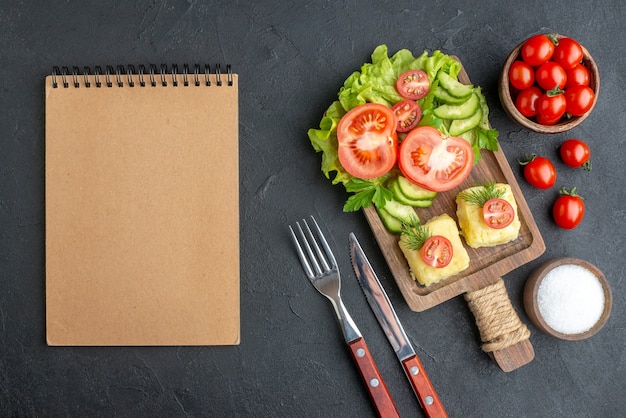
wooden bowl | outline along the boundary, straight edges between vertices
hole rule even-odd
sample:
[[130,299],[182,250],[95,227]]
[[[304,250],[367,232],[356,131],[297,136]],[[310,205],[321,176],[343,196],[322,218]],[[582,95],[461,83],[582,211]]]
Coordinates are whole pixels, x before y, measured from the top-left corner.
[[[519,125],[539,133],[553,134],[567,131],[577,126],[585,120],[593,110],[597,101],[600,88],[600,78],[597,65],[593,58],[587,49],[583,45],[583,59],[582,63],[589,70],[590,76],[590,81],[589,86],[594,92],[594,99],[591,107],[588,112],[578,117],[562,118],[556,125],[544,125],[537,123],[535,119],[524,116],[515,106],[515,98],[517,91],[510,86],[508,74],[511,65],[515,60],[519,59],[521,48],[525,41],[513,49],[506,59],[501,72],[498,85],[500,100],[503,107],[507,114]],[[563,38],[565,36],[557,35],[557,38]]]
[[[610,286],[604,274],[594,265],[586,261],[580,259],[568,257],[561,257],[547,261],[534,271],[528,279],[525,285],[524,294],[524,304],[525,310],[531,321],[535,326],[544,332],[557,338],[570,341],[582,340],[590,337],[597,333],[605,324],[608,320],[612,309],[612,295]],[[576,333],[568,333],[555,330],[553,326],[549,325],[541,312],[539,302],[539,297],[540,287],[547,274],[556,268],[567,265],[579,266],[589,271],[596,277],[602,288],[604,295],[604,307],[598,319],[588,330]],[[578,280],[574,277],[568,276],[566,280]]]

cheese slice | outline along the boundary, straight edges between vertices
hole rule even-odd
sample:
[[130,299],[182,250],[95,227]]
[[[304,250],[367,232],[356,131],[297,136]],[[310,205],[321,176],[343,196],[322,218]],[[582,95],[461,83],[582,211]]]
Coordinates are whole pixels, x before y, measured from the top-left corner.
[[446,237],[452,245],[453,251],[452,261],[446,266],[442,268],[437,268],[426,264],[422,259],[420,250],[415,250],[408,247],[405,235],[401,235],[399,245],[404,255],[408,262],[411,274],[417,281],[423,285],[428,286],[461,272],[469,266],[469,256],[462,243],[456,223],[449,215],[444,214],[431,219],[423,226],[429,230],[431,236],[438,235]]
[[[504,191],[502,198],[509,202],[515,211],[514,221],[509,225],[501,229],[495,229],[488,226],[483,220],[482,207],[464,200],[457,195],[456,199],[457,207],[457,216],[461,230],[461,234],[464,238],[468,246],[473,248],[497,246],[514,240],[518,237],[521,224],[517,212],[517,205],[509,184],[497,183],[495,187]],[[477,186],[465,190],[461,193],[471,192],[484,186]]]

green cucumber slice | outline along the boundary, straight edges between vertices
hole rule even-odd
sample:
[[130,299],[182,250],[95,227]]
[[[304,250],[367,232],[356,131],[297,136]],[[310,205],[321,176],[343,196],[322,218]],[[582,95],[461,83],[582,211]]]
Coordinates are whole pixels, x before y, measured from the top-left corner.
[[472,94],[463,104],[457,105],[451,105],[445,104],[436,108],[433,113],[438,117],[442,119],[448,119],[452,120],[468,118],[474,114],[480,105],[480,100],[477,94]]
[[482,119],[482,111],[479,107],[473,115],[465,119],[461,119],[453,120],[450,126],[449,131],[450,136],[457,136],[474,128],[479,125]]
[[409,180],[403,176],[399,176],[397,179],[398,186],[403,195],[412,200],[432,200],[437,196],[437,192],[431,191],[423,188],[413,183]]
[[402,192],[398,182],[394,180],[389,186],[389,188],[394,196],[394,200],[401,204],[410,206],[415,207],[419,207],[423,208],[431,206],[434,200],[430,198],[418,199],[412,199],[407,196]]
[[465,102],[469,96],[462,98],[458,98],[451,95],[445,89],[438,85],[434,90],[434,96],[441,102],[445,104],[461,104]]
[[394,200],[388,200],[383,207],[384,211],[401,222],[408,223],[412,222],[414,218],[415,219],[419,219],[419,218],[413,207],[408,205],[402,204]]
[[473,85],[467,85],[460,82],[452,77],[448,74],[442,71],[440,71],[437,76],[438,81],[440,86],[444,88],[451,96],[459,98],[468,98],[472,94],[473,90]]
[[402,227],[402,222],[396,218],[392,216],[385,210],[377,207],[376,209],[379,216],[383,224],[388,231],[392,233],[397,234],[401,233]]

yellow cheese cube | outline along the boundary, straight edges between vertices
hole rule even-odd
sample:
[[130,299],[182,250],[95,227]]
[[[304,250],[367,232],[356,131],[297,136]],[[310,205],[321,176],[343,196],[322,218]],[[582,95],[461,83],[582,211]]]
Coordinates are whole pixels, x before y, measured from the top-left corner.
[[404,233],[400,238],[399,245],[404,255],[408,262],[411,274],[418,282],[426,286],[433,284],[458,273],[465,269],[469,266],[469,256],[461,241],[456,223],[449,215],[444,214],[431,219],[423,226],[429,230],[431,236],[440,235],[446,237],[452,245],[452,258],[450,262],[447,266],[440,268],[433,267],[425,263],[422,259],[420,250],[416,250],[409,248]]
[[[488,226],[483,219],[482,207],[474,203],[467,202],[457,195],[456,201],[457,205],[457,216],[461,230],[461,234],[468,245],[473,248],[488,247],[499,245],[515,240],[518,236],[520,227],[521,226],[518,215],[516,202],[509,184],[496,183],[495,187],[504,191],[502,198],[509,202],[515,211],[515,215],[511,224],[501,229],[495,229]],[[477,186],[464,190],[461,194],[482,188],[484,186]]]

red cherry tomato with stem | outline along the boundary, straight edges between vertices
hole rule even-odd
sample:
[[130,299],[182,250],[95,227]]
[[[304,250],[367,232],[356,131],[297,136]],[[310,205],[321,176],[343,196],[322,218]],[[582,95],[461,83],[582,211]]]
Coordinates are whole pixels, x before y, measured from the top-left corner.
[[537,109],[537,115],[536,115],[538,123],[545,125],[552,125],[558,122],[565,113],[566,112],[567,104],[565,97],[561,89],[556,88],[543,94],[538,98],[536,103]]
[[515,60],[511,65],[509,71],[509,81],[511,85],[515,88],[519,90],[523,90],[528,88],[534,84],[535,78],[535,72],[531,66],[525,62],[520,60]]
[[554,165],[550,160],[544,157],[533,154],[526,156],[526,160],[517,162],[524,167],[523,171],[525,179],[527,180],[529,184],[536,188],[543,189],[549,189],[555,184],[557,175]]
[[560,38],[557,42],[552,59],[554,61],[562,66],[565,70],[572,68],[581,62],[583,58],[583,51],[581,45],[575,40],[571,38]]
[[576,188],[575,187],[570,190],[563,188],[560,191],[560,195],[553,204],[553,219],[558,226],[564,229],[572,229],[578,226],[581,222],[585,213],[585,206],[583,198],[577,194]]
[[548,61],[552,58],[555,48],[553,41],[545,34],[541,34],[533,36],[524,42],[520,51],[522,59],[531,66],[536,67]]
[[527,89],[521,91],[517,96],[515,100],[515,106],[524,116],[529,117],[534,117],[537,113],[537,99],[542,95],[542,91],[536,86],[532,86]]
[[590,171],[591,169],[590,150],[588,145],[584,141],[574,138],[563,141],[560,147],[560,155],[564,163],[568,166],[574,168],[582,167],[585,171]]
[[553,61],[548,61],[540,66],[536,71],[536,82],[542,89],[547,91],[556,88],[564,89],[567,81],[567,75],[564,69],[557,63]]
[[446,237],[439,235],[428,237],[421,249],[421,256],[423,261],[428,265],[437,268],[442,268],[447,266],[451,262],[453,255],[453,248],[451,242]]

